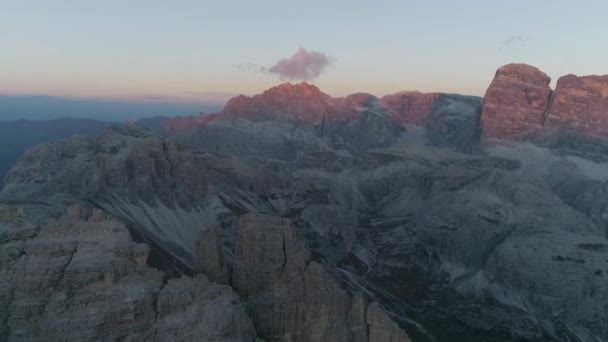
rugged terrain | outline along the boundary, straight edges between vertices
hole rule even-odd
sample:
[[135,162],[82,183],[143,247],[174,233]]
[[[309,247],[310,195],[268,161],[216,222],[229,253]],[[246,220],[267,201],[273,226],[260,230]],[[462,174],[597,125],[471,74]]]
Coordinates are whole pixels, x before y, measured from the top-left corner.
[[605,139],[600,125],[607,115],[602,77],[566,78],[551,92],[548,75],[528,65],[510,65],[500,68],[484,99],[450,94],[401,93],[381,98],[362,93],[335,99],[309,84],[284,84],[252,97],[236,97],[218,114],[169,120],[153,132],[138,125],[113,126],[95,139],[81,137],[40,145],[26,152],[6,177],[6,188],[0,193],[1,245],[2,336],[8,339],[60,339],[60,334],[86,339],[169,339],[300,341],[479,341],[531,340],[608,341],[608,168],[601,148],[589,149]]
[[14,165],[20,155],[30,148],[38,144],[51,141],[68,138],[76,134],[88,136],[95,136],[101,133],[109,123],[94,120],[82,119],[73,119],[65,118],[56,120],[40,121],[19,120],[17,121],[0,121],[0,189],[2,188],[4,176],[9,169]]

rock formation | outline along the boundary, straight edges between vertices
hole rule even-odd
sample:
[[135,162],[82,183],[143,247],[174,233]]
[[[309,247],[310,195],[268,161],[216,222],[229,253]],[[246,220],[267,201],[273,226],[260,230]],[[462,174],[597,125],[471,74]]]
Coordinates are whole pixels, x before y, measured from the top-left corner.
[[604,159],[608,151],[608,76],[585,76],[565,75],[558,80],[555,91],[551,91],[549,87],[550,78],[536,68],[522,64],[512,64],[501,67],[498,71],[484,98],[482,118],[483,124],[483,136],[490,140],[530,141],[554,148],[566,149],[569,153],[599,160]]
[[434,103],[431,109],[426,122],[427,136],[430,143],[436,146],[450,147],[459,150],[463,152],[470,153],[478,150],[481,131],[480,123],[481,107],[482,98],[450,94],[441,94]]
[[77,340],[141,340],[164,341],[169,340],[254,341],[257,334],[238,297],[230,287],[211,283],[202,275],[192,278],[173,279],[163,286],[164,274],[146,264],[150,250],[147,245],[133,242],[125,225],[97,209],[92,210],[73,207],[55,223],[49,216],[33,217],[45,211],[46,207],[31,207],[27,208],[4,206],[0,210],[0,307],[0,339],[5,340],[39,340],[54,341]]
[[382,104],[387,107],[392,116],[397,122],[403,126],[423,126],[426,122],[432,106],[440,94],[436,93],[422,93],[414,91],[404,91],[393,94],[383,96],[381,99]]
[[198,275],[192,278],[188,277],[171,280],[164,286],[159,295],[157,303],[158,315],[154,327],[154,341],[218,341],[261,342],[256,336],[254,327],[238,295],[228,286],[219,285],[208,281],[204,275]]
[[339,287],[322,265],[311,260],[310,254],[297,239],[295,229],[285,219],[259,214],[248,214],[240,218],[240,233],[235,249],[235,260],[233,276],[233,285],[243,296],[247,302],[257,329],[262,337],[270,341],[351,341],[353,336],[358,336],[354,341],[385,342],[401,342],[410,341],[406,333],[383,312],[376,303],[368,305],[362,298],[353,299]]
[[590,76],[578,77],[574,75],[567,75],[562,77],[558,80],[544,124],[547,130],[568,130],[583,134],[588,134],[608,137],[608,75],[604,76]]
[[218,234],[219,228],[217,224],[213,224],[205,230],[203,230],[199,236],[196,248],[196,255],[194,267],[195,272],[204,274],[213,281],[218,283],[225,284],[229,281],[228,276],[229,270],[223,254],[220,240]]
[[532,140],[542,128],[542,121],[549,104],[551,93],[549,85],[551,80],[547,75],[536,68],[525,64],[510,64],[499,68],[484,97],[482,116],[484,137],[491,139],[518,140]]

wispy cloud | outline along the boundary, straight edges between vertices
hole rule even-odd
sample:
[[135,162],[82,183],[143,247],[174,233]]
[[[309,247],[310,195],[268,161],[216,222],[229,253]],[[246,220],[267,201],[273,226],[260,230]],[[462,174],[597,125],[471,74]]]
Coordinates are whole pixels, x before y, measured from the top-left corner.
[[289,57],[281,59],[274,64],[268,67],[261,66],[253,63],[247,63],[236,65],[236,68],[243,71],[264,73],[277,76],[282,80],[300,80],[305,81],[312,80],[320,76],[335,60],[322,52],[300,48],[294,54]]
[[506,38],[500,43],[499,50],[504,50],[510,48],[519,46],[523,46],[527,44],[529,40],[529,37],[525,35],[521,34],[517,34],[515,35],[511,35]]
[[252,63],[241,63],[243,64],[239,64],[235,65],[235,68],[241,71],[265,73],[266,72],[266,68],[262,66]]

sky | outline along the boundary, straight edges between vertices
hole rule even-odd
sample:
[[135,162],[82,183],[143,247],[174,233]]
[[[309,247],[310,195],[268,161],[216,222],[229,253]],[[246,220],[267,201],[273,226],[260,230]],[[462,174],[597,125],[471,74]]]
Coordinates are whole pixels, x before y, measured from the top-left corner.
[[281,82],[307,80],[335,97],[362,91],[379,96],[404,90],[437,91],[483,96],[497,68],[510,62],[524,62],[538,67],[555,80],[565,74],[608,74],[608,44],[606,44],[608,0],[472,1],[406,1],[313,0],[301,1],[224,1],[56,0],[0,0],[0,95],[43,95],[73,98],[151,103],[220,104],[236,94],[253,95]]

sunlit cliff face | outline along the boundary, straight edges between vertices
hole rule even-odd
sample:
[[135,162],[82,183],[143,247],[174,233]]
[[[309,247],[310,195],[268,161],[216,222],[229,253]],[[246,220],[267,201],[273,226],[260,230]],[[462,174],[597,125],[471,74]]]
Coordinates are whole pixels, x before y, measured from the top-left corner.
[[358,93],[349,95],[345,97],[333,97],[323,92],[313,84],[305,83],[285,83],[271,88],[260,94],[251,97],[240,95],[229,100],[223,110],[210,116],[205,114],[199,116],[169,120],[166,125],[171,131],[177,131],[203,125],[218,119],[231,120],[242,118],[255,121],[266,119],[270,116],[274,118],[281,118],[310,123],[319,123],[327,116],[336,119],[348,120],[357,111],[364,107],[372,105],[393,118],[398,123],[403,126],[413,125],[420,126],[424,124],[432,105],[439,95],[438,93],[422,93],[415,91],[405,91],[396,93],[379,98],[367,93]]
[[581,133],[596,135],[608,135],[608,118],[606,114],[608,107],[608,76],[588,76],[578,77],[574,75],[567,75],[560,78],[557,83],[555,90],[550,89],[550,79],[547,75],[536,68],[522,64],[510,64],[499,69],[485,96],[484,101],[483,119],[484,123],[484,136],[488,138],[523,140],[531,140],[542,137],[560,130],[574,130]]

